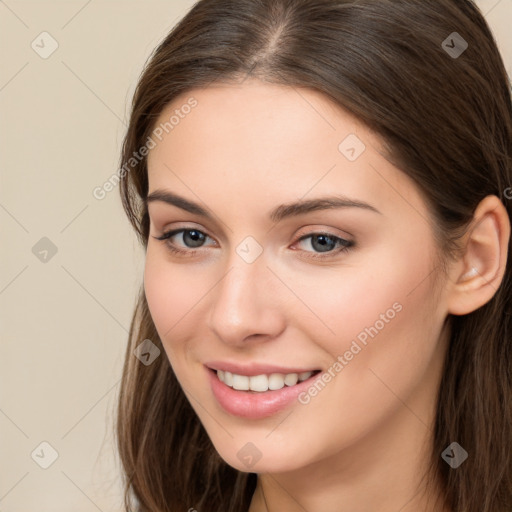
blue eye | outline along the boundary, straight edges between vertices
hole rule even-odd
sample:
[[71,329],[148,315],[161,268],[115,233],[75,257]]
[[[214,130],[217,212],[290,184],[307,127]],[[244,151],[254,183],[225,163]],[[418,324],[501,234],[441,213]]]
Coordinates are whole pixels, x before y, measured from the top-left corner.
[[299,242],[309,239],[311,239],[310,245],[320,253],[312,254],[311,257],[316,258],[324,258],[323,254],[331,255],[340,253],[351,249],[355,245],[354,242],[340,238],[329,233],[313,233],[304,236],[299,239]]
[[[179,229],[166,232],[162,236],[154,238],[165,243],[171,253],[189,256],[194,256],[204,243],[206,239],[210,237],[201,231],[196,229]],[[311,246],[316,251],[303,251],[311,254],[307,257],[316,258],[327,258],[345,251],[349,251],[355,244],[355,242],[343,239],[329,233],[320,233],[316,232],[301,237],[296,243],[311,239]],[[183,248],[178,246],[170,240],[178,234],[182,234],[182,241],[186,248]]]
[[[166,242],[166,244],[171,252],[176,253],[193,253],[195,249],[200,248],[201,245],[208,236],[202,232],[196,229],[178,229],[176,230],[172,230],[165,233],[160,237],[153,237],[158,240]],[[188,247],[193,251],[179,248],[169,240],[179,233],[183,233],[182,239],[187,247],[186,239],[191,243],[191,247]],[[189,236],[185,236],[186,233]]]

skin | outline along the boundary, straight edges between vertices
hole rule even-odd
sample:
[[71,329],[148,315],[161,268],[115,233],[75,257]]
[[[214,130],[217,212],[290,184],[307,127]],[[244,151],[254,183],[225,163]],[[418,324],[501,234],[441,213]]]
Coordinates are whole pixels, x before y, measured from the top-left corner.
[[[149,193],[163,188],[200,204],[214,215],[213,221],[160,201],[148,202],[151,224],[145,265],[144,286],[151,314],[175,374],[220,456],[237,470],[260,474],[249,512],[277,511],[376,512],[435,510],[418,484],[428,461],[437,392],[449,333],[444,324],[448,314],[467,314],[489,301],[499,286],[505,269],[510,225],[506,211],[495,195],[484,199],[475,213],[474,228],[464,241],[467,247],[464,257],[450,263],[446,277],[439,272],[428,209],[417,186],[384,158],[381,141],[356,119],[316,91],[267,84],[252,80],[191,91],[175,99],[162,113],[157,123],[164,122],[193,95],[199,104],[148,153]],[[225,412],[214,398],[202,364],[212,359],[247,363],[253,361],[327,370],[365,328],[371,326],[397,302],[403,308],[306,406],[297,402],[273,416],[256,420],[241,419]],[[273,223],[266,214],[277,205],[337,193],[372,204],[380,213],[358,208],[319,210]],[[324,232],[357,243],[347,252],[321,251],[311,237],[298,242],[301,236]],[[166,241],[157,240],[164,232],[177,228],[196,229],[207,235],[202,246],[180,232],[170,241],[193,256],[171,254]],[[337,149],[348,134],[355,134],[367,148],[353,163]],[[249,235],[263,247],[263,253],[250,265],[236,253],[236,247]],[[249,441],[262,453],[259,461],[249,469],[236,454]],[[474,266],[477,275],[463,277]]]

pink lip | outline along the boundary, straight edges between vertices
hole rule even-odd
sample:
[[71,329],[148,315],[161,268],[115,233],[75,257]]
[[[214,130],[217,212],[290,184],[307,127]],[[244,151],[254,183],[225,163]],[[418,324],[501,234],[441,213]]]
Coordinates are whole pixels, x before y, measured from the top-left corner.
[[279,366],[263,364],[253,363],[246,365],[242,365],[234,363],[218,361],[212,361],[205,364],[209,369],[227,371],[240,375],[249,376],[255,376],[264,374],[279,373],[285,374],[296,373],[300,373],[319,370],[319,368],[307,368],[307,369],[295,367],[287,368]]
[[[219,380],[215,371],[205,366],[205,370],[208,376],[213,394],[220,405],[225,411],[233,415],[249,419],[258,419],[270,416],[284,409],[292,403],[298,401],[297,397],[302,392],[306,391],[312,384],[315,379],[321,377],[321,372],[293,386],[285,386],[279,390],[270,390],[266,392],[258,392],[242,391],[236,390],[228,386]],[[284,372],[274,372],[277,373],[298,373],[288,371]],[[268,372],[264,371],[259,373],[253,373],[256,375]]]

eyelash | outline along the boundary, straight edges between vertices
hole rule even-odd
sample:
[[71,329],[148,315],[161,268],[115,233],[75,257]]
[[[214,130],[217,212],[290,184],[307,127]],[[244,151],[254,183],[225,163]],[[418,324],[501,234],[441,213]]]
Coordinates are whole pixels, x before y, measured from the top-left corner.
[[[334,240],[336,244],[341,242],[342,246],[336,250],[329,251],[325,253],[314,253],[307,257],[315,259],[326,259],[334,255],[338,255],[342,253],[349,252],[355,246],[355,242],[343,239],[327,232],[313,232],[299,238],[295,243],[296,243],[314,236],[325,236]],[[186,250],[178,248],[168,240],[176,234],[194,231],[202,234],[209,238],[210,238],[207,234],[194,228],[193,229],[181,228],[183,229],[172,230],[164,233],[162,236],[154,238],[165,243],[168,249],[172,253],[193,257],[197,251],[200,251],[200,248]],[[304,251],[309,253],[311,251]]]

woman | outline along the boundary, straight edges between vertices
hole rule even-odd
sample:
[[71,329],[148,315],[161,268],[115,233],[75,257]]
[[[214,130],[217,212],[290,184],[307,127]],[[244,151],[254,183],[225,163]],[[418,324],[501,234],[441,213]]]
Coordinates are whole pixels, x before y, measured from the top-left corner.
[[506,512],[512,508],[511,303],[510,235],[512,167],[512,111],[509,81],[491,33],[477,7],[468,0],[200,0],[155,50],[138,83],[121,156],[123,206],[146,251],[144,281],[132,322],[118,411],[118,444],[126,478],[126,509],[145,511],[380,511]]

